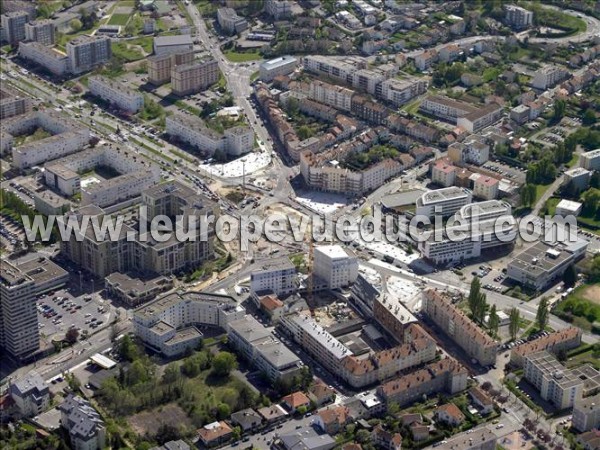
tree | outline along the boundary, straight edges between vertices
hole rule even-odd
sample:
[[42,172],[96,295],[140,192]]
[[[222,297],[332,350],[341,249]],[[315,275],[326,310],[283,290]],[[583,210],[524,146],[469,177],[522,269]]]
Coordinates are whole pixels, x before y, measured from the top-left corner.
[[223,420],[229,417],[231,413],[231,409],[229,405],[225,403],[219,403],[217,407],[217,415],[220,420]]
[[488,321],[488,327],[491,332],[493,336],[497,335],[498,330],[499,326],[499,318],[496,309],[496,305],[494,304],[491,308]]
[[116,349],[120,359],[124,359],[128,361],[132,362],[139,357],[139,350],[134,342],[130,336],[126,334],[123,338],[119,340],[118,344]]
[[595,124],[597,119],[596,120],[596,115],[594,111],[590,108],[588,108],[584,113],[582,119],[582,124],[586,126],[589,126]]
[[69,24],[72,31],[76,33],[77,32],[81,30],[83,26],[82,22],[79,19],[75,18],[71,20]]
[[510,312],[509,317],[509,333],[511,337],[511,340],[515,340],[519,331],[520,327],[520,314],[519,310],[515,307],[513,307]]
[[596,215],[600,206],[600,190],[592,188],[587,191],[582,195],[583,205],[583,212],[588,216],[592,216]]
[[545,330],[549,318],[548,299],[544,296],[539,303],[536,315],[536,320],[537,326],[539,330]]
[[536,185],[529,183],[522,185],[520,192],[520,196],[521,202],[523,206],[529,207],[535,202],[536,196]]
[[77,340],[79,336],[79,331],[75,328],[68,328],[70,329],[66,332],[65,337],[66,341],[70,344],[74,344]]
[[481,289],[481,283],[479,277],[474,277],[471,283],[470,290],[468,298],[468,305],[471,312],[475,317],[477,309],[477,304],[480,299]]
[[565,114],[566,107],[566,103],[565,100],[560,99],[555,101],[553,109],[554,115],[553,113],[553,118],[556,122],[557,121],[563,118]]
[[574,265],[569,265],[571,266],[568,266],[563,275],[563,279],[565,287],[569,288],[574,286],[577,280],[577,275],[576,270]]
[[237,367],[237,361],[235,355],[231,353],[227,352],[219,352],[214,358],[212,363],[214,374],[221,376],[228,376],[233,369],[234,371]]
[[163,374],[162,379],[162,383],[165,384],[169,384],[173,383],[177,381],[181,378],[181,373],[179,368],[174,364],[169,364],[171,365],[168,365]]

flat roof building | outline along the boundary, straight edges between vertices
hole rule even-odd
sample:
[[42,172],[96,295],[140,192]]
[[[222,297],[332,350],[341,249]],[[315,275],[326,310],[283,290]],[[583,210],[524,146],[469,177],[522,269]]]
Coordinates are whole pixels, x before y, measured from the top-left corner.
[[198,61],[174,66],[171,71],[171,84],[172,90],[175,95],[183,96],[199,92],[204,90],[215,83],[219,80],[220,72],[217,61],[213,59],[203,61]]
[[440,215],[443,217],[449,217],[458,211],[464,206],[472,202],[472,192],[468,189],[456,187],[450,187],[426,192],[416,201],[416,216],[424,216],[432,218],[436,215]]
[[179,53],[189,51],[193,51],[193,43],[191,35],[185,34],[186,35],[164,36],[158,36],[154,38],[153,45],[155,55],[159,55]]
[[260,79],[266,82],[271,82],[277,75],[288,75],[294,71],[298,64],[298,59],[289,55],[285,55],[280,57],[260,63],[259,74]]
[[88,87],[92,95],[99,97],[122,110],[132,114],[139,112],[144,106],[144,96],[138,91],[123,84],[102,76],[93,76],[89,78]]

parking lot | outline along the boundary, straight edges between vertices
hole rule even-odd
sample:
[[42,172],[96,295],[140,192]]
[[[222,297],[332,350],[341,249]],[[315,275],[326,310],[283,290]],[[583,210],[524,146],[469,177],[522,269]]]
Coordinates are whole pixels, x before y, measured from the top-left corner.
[[86,295],[74,296],[67,290],[63,289],[40,297],[37,302],[38,314],[38,324],[41,333],[49,340],[54,339],[58,340],[63,339],[69,328],[77,328],[81,336],[90,335],[96,331],[108,325],[110,318],[111,310],[108,304],[96,296]]

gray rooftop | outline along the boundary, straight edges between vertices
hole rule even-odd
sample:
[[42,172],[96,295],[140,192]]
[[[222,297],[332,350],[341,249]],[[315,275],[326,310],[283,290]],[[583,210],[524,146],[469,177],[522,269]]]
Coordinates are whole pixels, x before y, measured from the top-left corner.
[[23,397],[31,395],[47,394],[49,391],[48,386],[38,372],[34,371],[30,371],[22,378],[18,380],[10,386],[11,394]]
[[271,336],[272,328],[266,328],[251,315],[247,315],[243,318],[229,323],[229,328],[234,331],[247,342],[252,342],[263,339],[269,336]]
[[154,46],[167,46],[188,45],[192,45],[193,43],[191,35],[185,34],[186,35],[164,36],[154,37]]

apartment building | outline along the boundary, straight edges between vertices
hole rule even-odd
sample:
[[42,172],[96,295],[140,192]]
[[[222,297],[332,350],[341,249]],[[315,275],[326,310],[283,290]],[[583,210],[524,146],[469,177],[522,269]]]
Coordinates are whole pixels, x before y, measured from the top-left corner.
[[103,76],[94,76],[89,77],[88,86],[91,94],[101,98],[111,104],[126,112],[134,114],[140,111],[144,106],[144,98],[141,92]]
[[438,52],[434,49],[429,49],[431,50],[426,50],[420,54],[419,54],[414,57],[415,66],[418,70],[422,71],[426,71],[430,68],[438,61],[439,57]]
[[448,217],[459,211],[462,207],[472,202],[472,192],[467,189],[456,187],[449,187],[424,193],[416,202],[416,215],[432,218],[437,215],[444,217]]
[[224,7],[217,10],[217,20],[222,30],[227,34],[232,35],[240,33],[248,28],[248,23],[245,18],[239,16],[233,8]]
[[490,103],[462,117],[458,118],[456,124],[465,130],[472,133],[477,132],[487,127],[492,125],[501,119],[504,110],[501,105],[494,103]]
[[353,90],[340,86],[335,85],[318,80],[313,80],[310,84],[308,98],[318,102],[346,112],[351,111],[352,105],[352,99],[355,94]]
[[254,146],[254,132],[249,126],[237,126],[225,130],[224,135],[224,149],[228,155],[237,156],[251,152]]
[[8,392],[15,404],[20,418],[30,418],[40,414],[49,408],[50,404],[50,394],[48,386],[37,371],[30,371],[24,377],[19,379],[14,382],[9,384]]
[[448,357],[439,361],[428,364],[423,368],[409,373],[387,382],[379,386],[377,390],[378,395],[388,404],[395,403],[402,407],[406,406],[427,396],[444,392],[448,395],[453,395],[466,389],[469,376],[468,372],[462,365],[452,358]]
[[531,27],[533,24],[533,12],[521,7],[514,5],[504,5],[505,13],[505,21],[508,25],[517,30],[522,30]]
[[381,94],[382,83],[389,78],[397,73],[396,71],[389,72],[383,69],[380,65],[379,67],[372,69],[361,69],[356,71],[352,74],[351,83],[354,88],[361,90],[370,94],[380,96]]
[[566,79],[570,76],[570,72],[567,70],[555,65],[550,65],[542,67],[539,71],[537,71],[532,81],[532,86],[537,89],[544,90],[551,88],[555,86]]
[[55,42],[56,27],[53,21],[48,19],[40,19],[25,24],[25,33],[27,41],[35,41],[47,46],[52,46]]
[[427,81],[419,79],[413,79],[409,80],[405,79],[390,78],[390,79],[383,81],[381,85],[381,98],[386,101],[388,101],[394,105],[399,106],[408,102],[416,96],[424,94],[427,90],[428,85]]
[[400,132],[410,137],[427,143],[431,143],[437,140],[440,134],[440,133],[437,129],[395,114],[390,114],[386,121],[387,124],[391,130]]
[[265,82],[269,82],[279,75],[287,75],[294,72],[299,62],[297,58],[288,55],[284,55],[261,63],[259,67],[259,78]]
[[305,70],[318,75],[323,75],[353,85],[354,77],[355,73],[368,67],[364,58],[352,56],[341,58],[336,58],[320,55],[310,55],[303,58],[303,65]]
[[8,118],[30,112],[31,108],[31,100],[27,97],[7,86],[2,86],[0,89],[0,120],[8,119]]
[[480,365],[485,366],[495,365],[496,357],[499,343],[493,339],[482,329],[476,324],[461,310],[454,305],[451,300],[435,290],[430,289],[424,292],[424,311],[432,321],[450,337],[472,358],[476,359]]
[[465,116],[477,109],[475,106],[464,102],[437,95],[429,95],[420,103],[420,110],[425,113],[429,114],[441,119],[455,123],[458,118]]
[[592,172],[588,170],[581,167],[577,167],[567,170],[564,174],[564,179],[563,184],[570,187],[574,192],[580,192],[586,190],[589,186],[590,181],[592,176]]
[[569,327],[564,329],[553,332],[532,341],[514,347],[511,351],[510,361],[511,365],[519,368],[524,366],[524,359],[527,355],[542,351],[550,352],[555,354],[561,351],[567,351],[581,345],[581,340],[582,334],[581,330],[575,327]]
[[72,448],[78,450],[103,450],[106,446],[106,430],[105,425],[101,417],[89,402],[81,397],[71,394],[69,394],[61,405],[58,407],[61,413],[61,417],[60,421],[63,428],[68,432],[70,439]]
[[279,296],[287,295],[292,293],[297,289],[296,276],[296,268],[292,262],[286,257],[280,257],[264,262],[259,270],[252,272],[250,278],[250,289],[253,294],[269,291]]
[[579,158],[581,167],[588,170],[600,170],[600,149],[596,149],[585,153],[582,153]]
[[500,181],[496,178],[480,175],[474,180],[473,185],[473,193],[475,197],[486,200],[492,200],[498,197]]
[[264,8],[265,12],[276,20],[280,20],[282,19],[291,17],[292,13],[292,9],[293,3],[288,0],[265,0],[264,4]]
[[298,376],[303,365],[302,361],[272,334],[273,328],[266,328],[252,316],[246,314],[244,318],[230,322],[227,327],[228,335],[228,342],[249,362],[272,382],[281,381],[291,381],[294,377]]
[[448,164],[443,158],[434,162],[431,167],[431,178],[432,182],[436,184],[447,188],[448,187],[454,186],[456,178],[457,168],[451,164]]
[[582,394],[584,381],[578,377],[571,371],[558,362],[554,356],[545,351],[542,351],[526,355],[524,359],[524,375],[527,381],[531,383],[540,393],[540,396],[551,403],[559,410],[572,407],[576,400],[582,399]]
[[232,297],[225,295],[191,291],[185,292],[178,291],[158,298],[135,311],[132,319],[135,334],[145,345],[153,350],[169,357],[180,355],[190,348],[195,348],[201,340],[203,335],[196,326],[209,326],[216,327],[226,330],[229,323],[245,318],[245,311]]
[[148,81],[153,84],[158,86],[168,82],[171,80],[171,76],[172,68],[179,65],[192,63],[194,59],[194,55],[193,51],[185,51],[178,53],[165,53],[161,55],[155,55],[147,58],[148,64]]
[[42,67],[57,76],[61,77],[67,74],[70,70],[70,63],[67,55],[58,51],[39,42],[34,41],[30,42],[22,42],[19,46],[19,56],[32,62]]
[[175,54],[189,52],[193,52],[193,41],[191,35],[187,34],[182,35],[166,36],[158,36],[154,38],[153,43],[154,54],[160,56],[167,54]]
[[115,272],[105,278],[104,286],[108,295],[130,307],[135,307],[154,299],[160,294],[173,288],[173,280],[165,276],[158,276],[148,279],[133,278],[126,274]]
[[108,62],[112,58],[111,40],[108,36],[100,35],[90,36],[84,35],[80,35],[67,43],[66,48],[69,61],[70,72],[76,75],[93,69]]
[[313,276],[317,276],[325,281],[329,289],[336,289],[350,285],[355,281],[358,275],[358,259],[350,250],[342,248],[340,245],[332,245],[328,246],[319,246],[315,248],[314,255]]
[[577,431],[584,432],[600,428],[600,394],[595,394],[595,395],[579,399],[575,399],[573,407],[572,420],[572,425]]
[[516,282],[533,289],[541,291],[547,286],[560,279],[566,269],[584,256],[589,242],[579,239],[574,242],[565,241],[565,243],[550,243],[541,241],[528,248],[513,258],[509,263],[507,267],[507,277]]
[[462,433],[441,441],[436,447],[437,450],[496,450],[498,438],[494,431],[486,427],[480,427],[469,431],[470,434]]
[[202,91],[218,81],[220,73],[217,61],[212,59],[200,62],[194,62],[186,64],[178,65],[172,68],[171,73],[171,81],[172,91],[175,95],[184,96]]
[[138,196],[143,191],[149,188],[160,181],[160,177],[155,177],[153,171],[149,169],[145,171],[139,171],[119,176],[101,183],[91,183],[81,189],[81,205],[83,206],[92,204],[101,207],[107,207],[127,200]]
[[29,14],[25,11],[11,11],[1,15],[1,24],[4,31],[4,37],[9,44],[13,46],[26,39],[25,28],[26,23],[29,21]]
[[370,124],[379,125],[383,124],[390,112],[388,108],[383,105],[369,100],[369,98],[363,95],[355,94],[351,100],[351,110],[353,115],[364,120]]
[[470,135],[462,142],[457,142],[448,146],[448,157],[457,165],[468,164],[482,165],[489,160],[490,147],[482,136],[476,135]]

